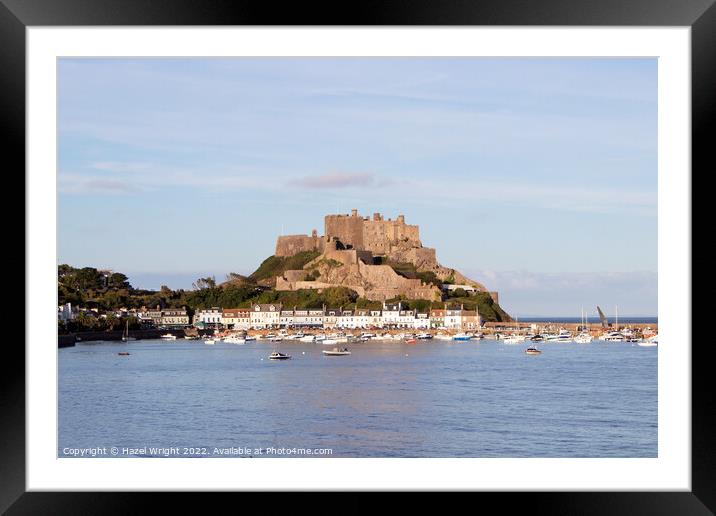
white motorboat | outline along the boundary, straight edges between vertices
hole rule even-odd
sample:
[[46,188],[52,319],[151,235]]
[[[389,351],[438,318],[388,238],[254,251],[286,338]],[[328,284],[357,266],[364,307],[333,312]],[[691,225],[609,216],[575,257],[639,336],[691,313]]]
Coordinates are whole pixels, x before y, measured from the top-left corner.
[[654,335],[646,339],[642,339],[638,344],[639,346],[646,347],[654,347],[658,346],[658,335]]
[[237,335],[232,335],[225,338],[224,341],[228,343],[237,344],[245,344],[246,341],[244,337]]
[[[321,341],[321,343],[324,345],[335,345],[339,342],[338,341],[337,339],[326,338]],[[347,338],[346,341],[347,343]]]
[[571,333],[567,330],[561,329],[558,334],[552,334],[546,336],[545,340],[551,342],[572,342],[572,337]]
[[204,340],[204,344],[209,345],[214,345],[216,341],[215,339],[211,338]]
[[574,342],[579,343],[588,343],[592,342],[593,338],[590,333],[585,332],[583,332],[578,334],[578,335],[574,337]]
[[278,352],[279,351],[274,351],[268,356],[269,360],[284,360],[289,359],[292,357],[290,355]]
[[444,340],[448,341],[452,340],[452,336],[442,333],[437,333],[434,338],[437,340]]
[[623,342],[627,339],[623,334],[617,331],[612,331],[607,333],[603,334],[599,337],[599,340],[607,342]]
[[305,335],[298,340],[301,342],[307,342],[311,343],[315,341],[315,336],[313,335]]
[[166,333],[168,334],[161,335],[160,338],[164,340],[176,340],[176,336],[172,334]]
[[337,348],[333,348],[333,350],[322,350],[322,354],[329,356],[340,356],[351,355],[351,352],[346,348],[341,349]]
[[511,335],[507,337],[503,339],[502,339],[505,344],[515,344],[519,343],[524,342],[526,337],[523,335]]

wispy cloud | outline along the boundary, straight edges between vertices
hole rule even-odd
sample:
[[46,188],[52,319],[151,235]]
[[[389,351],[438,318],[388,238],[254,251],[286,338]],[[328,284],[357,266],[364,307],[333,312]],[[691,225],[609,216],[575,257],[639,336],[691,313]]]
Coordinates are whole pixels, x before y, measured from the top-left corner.
[[131,172],[131,173],[148,171],[153,166],[149,163],[129,162],[105,161],[95,162],[90,163],[90,168],[97,170],[122,173]]
[[60,174],[58,186],[60,192],[64,193],[85,195],[106,194],[131,194],[136,193],[142,190],[141,186],[129,181],[117,179],[109,179],[99,178],[77,174]]
[[371,186],[376,182],[373,174],[367,173],[330,172],[322,175],[307,176],[290,181],[289,184],[303,188],[316,189],[329,189],[355,187],[364,187]]

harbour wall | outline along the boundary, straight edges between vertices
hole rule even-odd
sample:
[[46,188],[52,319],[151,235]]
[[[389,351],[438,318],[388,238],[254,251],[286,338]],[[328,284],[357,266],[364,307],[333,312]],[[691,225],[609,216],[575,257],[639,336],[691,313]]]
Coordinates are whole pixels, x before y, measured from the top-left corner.
[[[75,346],[76,342],[99,341],[121,341],[123,334],[122,330],[114,331],[98,331],[80,332],[63,335],[58,335],[58,348]],[[155,329],[129,330],[129,336],[138,339],[158,339],[165,334],[172,334],[178,338],[182,338],[186,335],[203,335],[213,333],[213,329],[209,330],[198,330],[194,328],[185,329]]]

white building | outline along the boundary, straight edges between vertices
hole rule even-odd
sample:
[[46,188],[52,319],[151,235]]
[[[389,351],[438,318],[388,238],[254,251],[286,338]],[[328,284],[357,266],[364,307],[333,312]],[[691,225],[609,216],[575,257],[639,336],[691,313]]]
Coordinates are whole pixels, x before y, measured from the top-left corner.
[[72,320],[75,316],[72,309],[71,303],[66,303],[66,304],[58,306],[58,320],[64,322]]
[[462,309],[453,310],[447,309],[449,310],[445,310],[444,322],[444,326],[448,329],[455,330],[462,330]]
[[401,303],[394,304],[390,304],[384,303],[382,313],[382,322],[384,328],[399,327],[400,321]]
[[425,330],[430,329],[431,323],[429,313],[416,313],[415,317],[413,321],[413,328],[417,330]]
[[415,316],[415,310],[400,310],[398,318],[398,328],[413,328],[414,324]]
[[251,314],[250,318],[251,322],[251,327],[255,329],[278,328],[280,324],[281,304],[253,304],[251,310]]
[[294,310],[281,310],[279,316],[279,326],[282,328],[286,328],[293,327],[294,323]]
[[327,329],[335,328],[337,326],[338,320],[340,316],[341,310],[337,309],[327,309],[324,314],[323,327]]
[[209,326],[216,327],[221,324],[222,314],[222,309],[217,307],[211,307],[213,308],[198,310],[196,311],[194,317],[193,324],[196,325],[199,323]]

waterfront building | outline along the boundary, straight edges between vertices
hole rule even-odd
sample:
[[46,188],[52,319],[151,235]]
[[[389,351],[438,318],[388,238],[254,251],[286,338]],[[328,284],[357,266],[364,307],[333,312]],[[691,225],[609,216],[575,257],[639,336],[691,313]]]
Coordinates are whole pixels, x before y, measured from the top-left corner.
[[372,326],[371,321],[370,311],[366,309],[356,309],[354,315],[354,323],[356,328],[360,328],[364,329],[368,328]]
[[185,308],[178,309],[176,308],[172,308],[168,309],[164,309],[159,323],[163,326],[189,326],[189,317]]
[[480,320],[479,315],[477,311],[473,311],[463,310],[461,314],[461,329],[465,331],[477,331],[480,327]]
[[415,315],[415,310],[400,310],[398,318],[398,328],[407,329],[412,329],[414,325]]
[[453,330],[462,330],[462,309],[449,309],[445,310],[444,325],[445,328]]
[[445,309],[431,309],[430,312],[430,326],[432,329],[445,328]]
[[431,321],[429,313],[425,312],[426,313],[416,313],[413,323],[413,328],[417,330],[425,330],[430,329],[431,325]]
[[399,327],[400,319],[400,314],[402,307],[400,302],[398,303],[383,303],[382,317],[383,321],[383,328],[395,328]]
[[337,320],[336,327],[343,329],[352,329],[356,328],[355,323],[354,314],[353,310],[342,310]]
[[383,328],[384,325],[381,310],[369,310],[369,327],[378,328]]
[[252,328],[257,329],[277,328],[280,324],[280,316],[282,305],[280,304],[253,304],[251,308],[250,322]]
[[230,329],[248,329],[250,325],[250,310],[246,308],[234,308],[232,309],[223,309],[220,321],[223,326]]
[[279,316],[279,328],[290,328],[294,326],[294,310],[281,310]]
[[222,309],[217,307],[211,307],[213,308],[197,310],[194,316],[193,322],[195,326],[202,326],[218,328],[221,323],[222,315]]
[[337,309],[329,309],[325,310],[323,322],[323,327],[326,329],[331,329],[336,327],[341,313],[341,309]]
[[160,326],[162,323],[162,309],[158,306],[154,309],[147,309],[140,313],[140,319],[144,322],[150,323],[155,326]]
[[323,309],[301,309],[299,310],[294,310],[294,320],[293,325],[298,328],[322,328],[324,316],[323,313]]

